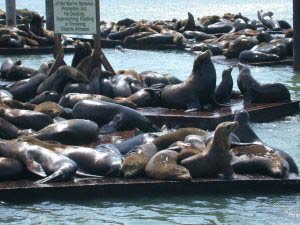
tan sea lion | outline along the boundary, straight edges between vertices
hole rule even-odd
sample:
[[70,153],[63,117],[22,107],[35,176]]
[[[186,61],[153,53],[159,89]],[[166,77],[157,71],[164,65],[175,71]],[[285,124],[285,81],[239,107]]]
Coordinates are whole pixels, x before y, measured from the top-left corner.
[[187,168],[191,174],[193,178],[200,177],[213,177],[219,174],[223,175],[225,179],[231,179],[233,175],[233,170],[230,164],[231,159],[230,150],[230,144],[229,137],[230,133],[234,130],[238,123],[236,122],[223,122],[217,126],[214,136],[213,140],[208,144],[207,149],[203,152],[191,157],[185,159],[181,161],[181,165]]
[[162,150],[154,155],[150,160],[147,165],[145,169],[146,174],[149,178],[162,180],[166,180],[185,181],[191,180],[191,177],[189,171],[184,167],[177,164],[177,159],[178,153],[174,151],[170,150]]

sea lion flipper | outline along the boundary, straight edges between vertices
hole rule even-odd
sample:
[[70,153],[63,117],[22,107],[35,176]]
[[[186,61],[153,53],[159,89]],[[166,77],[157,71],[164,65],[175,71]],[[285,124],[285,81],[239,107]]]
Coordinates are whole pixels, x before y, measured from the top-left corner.
[[117,131],[119,127],[120,128],[123,125],[125,121],[122,113],[119,113],[114,116],[113,120],[108,123],[104,125],[100,128],[100,132],[101,134],[110,133]]
[[103,176],[101,176],[90,174],[85,172],[80,169],[79,168],[76,172],[76,175],[80,177],[96,178],[103,178]]
[[33,183],[39,184],[42,184],[57,180],[59,180],[58,178],[62,177],[63,175],[62,171],[60,170],[57,171],[53,173],[49,176],[44,178],[44,179],[39,180]]
[[46,177],[47,175],[44,170],[42,166],[42,165],[37,162],[33,160],[31,160],[26,166],[28,170],[37,175],[41,177]]

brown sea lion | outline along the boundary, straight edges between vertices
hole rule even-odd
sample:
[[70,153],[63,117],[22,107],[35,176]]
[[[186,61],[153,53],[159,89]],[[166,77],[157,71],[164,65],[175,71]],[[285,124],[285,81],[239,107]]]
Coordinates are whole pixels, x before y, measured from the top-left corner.
[[71,66],[75,68],[77,67],[77,66],[86,56],[90,56],[92,53],[92,48],[89,42],[81,42],[80,40],[76,40],[74,44],[75,48],[75,52],[72,61]]
[[5,180],[9,179],[14,178],[22,173],[25,169],[22,163],[21,163],[17,160],[10,158],[0,157],[0,180]]
[[189,135],[194,135],[205,136],[209,133],[208,132],[201,129],[195,128],[182,128],[172,132],[168,133],[160,136],[156,138],[153,142],[159,150],[165,149],[169,147],[172,144],[178,141],[183,141]]
[[63,110],[63,107],[59,106],[57,103],[51,102],[47,101],[49,102],[44,102],[36,106],[34,109],[35,112],[40,112],[45,114],[53,118],[59,115],[62,110]]
[[177,159],[178,153],[174,151],[170,150],[162,150],[154,155],[147,164],[145,168],[146,175],[150,178],[154,179],[165,180],[186,181],[191,180],[191,176],[188,170],[184,167],[177,164]]
[[223,71],[222,76],[222,80],[215,90],[214,93],[216,101],[220,103],[226,103],[230,102],[232,90],[233,88],[233,80],[231,74],[233,67],[229,66],[231,67],[229,67]]
[[152,143],[148,143],[150,144],[145,144],[141,145],[135,149],[131,152],[130,152],[126,155],[124,160],[122,164],[122,172],[125,178],[131,178],[143,176],[145,173],[145,168],[147,164],[154,154],[155,155],[158,151],[157,147]]
[[230,144],[229,137],[230,133],[234,130],[238,123],[236,122],[223,122],[217,126],[214,137],[211,143],[207,147],[207,149],[203,152],[193,156],[185,159],[180,164],[188,169],[193,178],[200,177],[213,177],[219,174],[223,175],[225,179],[233,179],[233,170],[230,164],[231,159],[230,150]]

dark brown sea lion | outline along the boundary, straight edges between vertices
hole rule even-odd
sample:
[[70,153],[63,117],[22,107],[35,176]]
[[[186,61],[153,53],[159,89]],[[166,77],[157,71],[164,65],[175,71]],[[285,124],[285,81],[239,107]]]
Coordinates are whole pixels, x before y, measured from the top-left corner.
[[146,31],[148,32],[141,32],[133,34],[128,36],[124,39],[124,43],[128,45],[135,44],[137,43],[137,39],[145,37],[156,33],[154,32],[150,32]]
[[9,109],[0,109],[0,117],[10,122],[16,126],[20,128],[39,130],[53,123],[53,119],[47,115],[42,113],[30,111],[29,110]]
[[52,124],[39,131],[31,136],[35,138],[41,140],[48,140],[57,141],[63,144],[75,144],[79,145],[88,144],[92,142],[97,140],[98,134],[98,125],[92,121],[80,119],[73,119],[71,120],[67,120]]
[[9,140],[14,139],[25,133],[21,130],[20,130],[12,124],[11,123],[7,121],[2,118],[0,118],[0,138],[3,139]]
[[208,39],[212,39],[216,38],[216,36],[199,31],[185,31],[183,34],[186,38],[191,39],[195,39],[197,41],[201,42]]
[[13,141],[0,141],[0,155],[6,157],[12,158],[17,160],[24,164],[27,169],[34,174],[40,177],[45,178],[36,182],[39,183],[44,183],[54,181],[65,180],[69,180],[76,174],[77,166],[75,162],[63,156],[57,154],[45,148],[36,145],[32,145],[28,143],[21,140],[15,140]]
[[46,91],[42,93],[41,94],[36,96],[28,101],[32,104],[36,104],[37,105],[42,103],[45,102],[49,101],[57,103],[59,101],[59,97],[60,97],[58,93],[56,92]]
[[215,90],[214,93],[216,101],[220,103],[226,103],[230,102],[232,90],[233,88],[233,80],[231,74],[233,67],[229,66],[231,67],[229,67],[223,71],[222,76],[222,80]]
[[8,91],[13,95],[14,99],[19,100],[25,102],[36,96],[38,86],[46,79],[48,70],[49,69],[47,64],[43,63],[40,67],[36,74],[32,77],[26,80],[16,82],[16,83],[8,87]]
[[87,56],[91,55],[92,53],[92,48],[89,42],[81,42],[80,40],[76,40],[74,44],[75,48],[75,52],[72,61],[71,66],[75,68],[76,68],[79,63]]
[[280,57],[278,55],[274,54],[269,54],[256,51],[250,50],[246,50],[242,52],[241,52],[239,56],[239,59],[241,63],[248,63],[265,62],[270,62],[279,61],[280,59]]
[[70,93],[66,95],[61,97],[58,104],[65,108],[70,108],[72,109],[77,102],[84,100],[91,100],[104,101],[113,103],[118,104],[132,108],[136,108],[137,107],[134,103],[129,101],[125,99],[112,99],[108,97],[102,95],[88,94],[74,93]]
[[65,85],[69,82],[87,82],[88,80],[86,76],[80,71],[70,66],[64,65],[66,66],[62,66],[58,69],[41,83],[39,86],[37,90],[37,94],[41,94],[42,92],[49,91],[55,91],[58,93],[62,93],[63,90]]
[[153,142],[159,150],[165,149],[169,147],[172,144],[178,141],[183,141],[189,135],[194,135],[205,136],[209,133],[208,132],[201,129],[195,128],[182,128],[172,132],[168,133],[160,136],[156,138]]
[[152,157],[154,155],[159,151],[153,143],[148,143],[150,144],[145,144],[141,145],[126,155],[124,160],[122,164],[122,172],[125,178],[131,178],[143,176],[145,173],[145,168],[147,164]]
[[173,44],[174,38],[174,36],[170,34],[153,34],[137,39],[136,41],[138,45],[149,45],[166,44]]
[[[237,127],[233,132],[240,140],[243,143],[250,143],[261,144],[267,146],[256,134],[253,130],[250,125],[250,120],[249,113],[245,110],[240,110],[235,112],[234,121],[235,121],[239,122]],[[282,150],[277,148],[271,147],[270,148],[275,150],[288,162],[289,166],[289,172],[299,174],[299,170],[298,167],[292,157],[288,154]]]
[[258,40],[256,38],[252,37],[247,37],[243,35],[238,38],[231,42],[230,42],[227,50],[225,50],[223,55],[227,58],[238,58],[241,52],[246,51],[244,50],[249,50],[253,47],[258,44]]
[[132,129],[137,128],[144,132],[155,132],[159,131],[148,119],[138,112],[133,109],[127,107],[112,103],[102,101],[84,100],[79,102],[74,106],[72,114],[74,118],[88,119],[94,121],[99,125],[101,133],[110,133],[121,129],[125,129],[129,130]]
[[119,74],[112,77],[112,81],[113,93],[115,97],[128,97],[138,91],[142,89],[142,85],[141,80],[136,78],[132,76],[121,74]]
[[279,23],[274,19],[272,17],[274,14],[273,13],[269,11],[267,12],[263,12],[263,10],[259,10],[261,11],[258,11],[257,16],[258,14],[258,19],[267,27],[270,29],[275,30],[281,30]]
[[10,158],[0,157],[0,180],[5,180],[9,179],[14,178],[21,174],[25,169],[22,163],[21,163],[17,160]]
[[184,167],[177,164],[177,159],[178,153],[174,151],[170,150],[164,150],[155,154],[150,160],[145,168],[146,175],[150,178],[154,179],[165,180],[186,181],[191,180],[191,177],[189,171]]
[[126,98],[116,98],[114,99],[120,101],[123,99],[126,101],[132,102],[138,107],[152,107],[160,105],[160,93],[161,89],[144,88],[140,90]]
[[78,166],[77,175],[90,175],[107,176],[116,175],[120,174],[121,170],[121,159],[118,160],[117,161],[109,151],[98,151],[97,149],[87,148],[89,147],[75,146],[71,145],[71,146],[59,144],[51,143],[43,141],[30,137],[23,137],[22,139],[29,143],[33,145],[37,145],[51,150],[68,158],[74,161]]
[[244,65],[240,64],[238,64],[239,72],[240,70],[237,80],[238,86],[240,90],[244,97],[244,102],[245,104],[250,103],[262,103],[283,102],[287,102],[291,101],[290,97],[290,93],[286,86],[280,83],[261,84],[256,81],[251,75],[249,68]]
[[181,165],[187,168],[193,178],[200,177],[211,177],[216,176],[221,173],[225,179],[232,179],[233,175],[233,170],[230,164],[231,159],[230,150],[230,145],[229,136],[230,134],[238,124],[237,122],[224,122],[217,126],[214,137],[211,143],[210,143],[205,151],[194,156],[185,159],[181,161]]
[[280,43],[273,43],[269,42],[271,43],[261,43],[255,46],[250,50],[252,51],[256,51],[268,54],[274,54],[281,58],[281,59],[286,57],[286,46],[284,44]]
[[281,178],[288,176],[289,169],[289,165],[285,159],[275,150],[269,147],[262,145],[258,145],[255,144],[247,146],[239,146],[235,147],[230,151],[233,155],[231,164],[235,173],[246,174],[258,174]]
[[128,37],[126,36],[132,35],[137,32],[138,32],[139,29],[138,26],[134,26],[126,28],[123,30],[118,32],[112,33],[111,32],[108,36],[109,39],[114,40],[124,40],[124,38]]
[[200,53],[195,60],[194,63],[192,72],[188,79],[183,82],[179,84],[173,85],[169,85],[165,87],[161,94],[162,105],[171,108],[175,108],[192,110],[197,109],[204,109],[202,108],[210,103],[213,107],[217,105],[216,104],[213,94],[216,86],[216,73],[215,68],[211,60],[211,51],[205,51],[204,53]]

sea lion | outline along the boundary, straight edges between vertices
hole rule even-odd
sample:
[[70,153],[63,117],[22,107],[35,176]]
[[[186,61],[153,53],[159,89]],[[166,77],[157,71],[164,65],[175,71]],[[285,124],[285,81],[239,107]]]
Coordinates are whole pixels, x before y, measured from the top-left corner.
[[49,68],[47,64],[43,63],[40,67],[36,75],[35,75],[27,80],[19,81],[12,85],[8,87],[8,91],[12,94],[15,100],[19,100],[24,102],[28,101],[34,97],[36,96],[37,90],[39,85],[46,79],[48,70]]
[[3,139],[9,140],[14,139],[18,137],[24,133],[16,127],[14,125],[7,121],[2,118],[0,118],[0,138]]
[[53,123],[53,119],[47,115],[39,112],[35,112],[27,110],[13,109],[2,109],[4,108],[0,109],[0,117],[10,122],[16,126],[20,128],[30,129],[39,130]]
[[112,99],[108,97],[102,95],[74,93],[70,93],[63,96],[61,98],[58,104],[65,108],[70,108],[72,109],[77,102],[84,100],[93,100],[109,102],[113,103],[118,104],[132,108],[136,108],[137,107],[134,103],[122,98],[118,99]]
[[75,144],[79,145],[88,144],[92,142],[97,140],[98,134],[98,125],[92,121],[80,119],[70,119],[72,120],[67,120],[55,123],[48,126],[32,135],[35,138],[41,140],[48,140],[57,141],[63,144]]
[[261,145],[254,144],[247,146],[240,146],[234,147],[230,152],[235,156],[233,156],[231,164],[235,173],[246,174],[257,174],[266,175],[279,178],[287,177],[289,170],[289,165],[285,159],[275,150],[265,146]]
[[275,43],[269,42],[271,43],[261,43],[255,46],[250,50],[252,51],[256,51],[268,54],[274,54],[278,56],[278,57],[282,59],[286,57],[287,54],[285,53],[287,52],[286,47],[284,44],[280,43]]
[[77,175],[84,175],[88,176],[90,175],[107,176],[116,175],[120,174],[121,170],[121,159],[116,160],[113,153],[112,154],[110,149],[107,151],[95,149],[79,146],[75,146],[71,145],[71,146],[41,141],[37,139],[30,137],[21,138],[32,145],[37,145],[51,150],[68,158],[74,161],[78,166]]
[[287,102],[291,101],[290,94],[290,93],[286,86],[280,83],[261,84],[254,79],[251,75],[249,68],[239,63],[238,66],[240,72],[239,73],[237,80],[238,86],[240,90],[244,97],[244,102],[245,104],[250,103],[264,103],[283,102]]
[[10,158],[0,157],[0,180],[5,180],[9,179],[14,178],[22,173],[25,169],[22,163],[21,163],[17,160]]
[[112,81],[113,93],[115,97],[128,97],[138,91],[142,89],[142,85],[141,81],[131,76],[120,74],[112,77]]
[[279,23],[274,19],[271,17],[275,14],[269,11],[267,12],[263,12],[263,10],[259,10],[261,11],[258,11],[257,15],[259,20],[268,28],[274,30],[281,30]]
[[269,54],[256,51],[250,50],[246,50],[242,52],[241,52],[239,56],[239,61],[242,63],[248,63],[265,62],[270,62],[279,61],[280,59],[280,57],[278,55],[274,54]]
[[195,29],[195,20],[193,15],[189,12],[188,13],[188,18],[186,23],[185,26],[180,29],[179,32],[192,31],[196,30]]
[[228,21],[220,21],[215,23],[214,23],[207,26],[207,28],[206,33],[210,34],[227,33],[231,31],[233,29],[232,22]]
[[64,88],[62,95],[65,95],[69,93],[76,93],[95,94],[100,94],[100,84],[99,82],[101,70],[97,67],[93,69],[90,76],[90,81],[89,81],[85,83],[73,83],[67,84]]
[[249,50],[253,47],[258,44],[258,40],[256,38],[252,37],[247,37],[243,35],[241,35],[241,36],[234,40],[229,43],[228,48],[228,49],[224,51],[223,55],[227,58],[238,58],[241,52],[246,51],[244,50]]
[[124,39],[124,42],[127,46],[128,45],[136,44],[137,43],[137,39],[142,38],[148,36],[152,34],[155,34],[155,32],[138,32],[140,33],[136,33],[128,36]]
[[156,45],[160,44],[161,45],[166,44],[164,45],[170,44],[174,44],[174,36],[170,34],[150,34],[150,35],[143,37],[137,39],[136,42],[139,45]]
[[222,80],[215,90],[214,93],[216,101],[220,103],[226,103],[230,102],[232,89],[233,89],[233,80],[231,74],[233,67],[231,66],[229,67],[223,71],[222,76]]
[[212,142],[208,145],[206,150],[203,152],[185,159],[179,163],[188,169],[190,173],[193,178],[198,177],[211,177],[216,176],[221,173],[225,179],[233,179],[233,170],[230,164],[231,159],[230,150],[230,144],[229,137],[230,133],[234,130],[238,123],[236,122],[223,122],[217,126]]
[[124,160],[122,164],[122,172],[125,178],[133,178],[143,176],[145,173],[145,168],[147,164],[154,154],[155,155],[158,151],[157,147],[152,143],[148,143],[150,144],[144,144],[137,147],[126,155]]
[[[197,135],[189,135],[190,142],[176,142],[176,146],[168,148],[171,150],[178,150],[175,148],[180,148],[180,151],[177,157],[177,162],[179,163],[183,160],[192,156],[196,155],[205,151],[206,150],[206,146],[205,141],[194,137],[197,136]],[[198,140],[195,140],[196,138]],[[192,137],[190,136],[194,136]],[[192,140],[193,138],[194,140]]]
[[40,112],[45,114],[53,118],[58,116],[61,112],[63,109],[63,107],[62,107],[56,103],[52,102],[43,102],[35,107],[34,110],[36,112]]
[[[256,134],[253,130],[250,125],[250,120],[249,113],[245,110],[238,110],[240,111],[235,111],[234,116],[234,121],[238,121],[238,125],[236,128],[233,132],[239,138],[242,143],[251,143],[260,144],[264,145],[268,147]],[[299,174],[299,171],[298,167],[294,161],[292,157],[282,150],[277,148],[270,147],[270,148],[275,150],[288,162],[289,166],[289,172]]]
[[147,134],[140,134],[138,135],[121,142],[114,143],[113,146],[114,146],[119,150],[122,155],[126,155],[127,153],[133,149],[138,146],[152,142],[155,138],[156,136],[150,133],[145,133]]
[[90,43],[88,42],[81,42],[80,40],[76,40],[74,44],[75,48],[75,52],[72,61],[71,66],[75,68],[76,68],[79,63],[87,56],[91,55],[92,53],[92,48]]
[[137,32],[138,32],[139,29],[138,26],[132,26],[134,27],[129,27],[124,29],[124,30],[118,32],[112,33],[111,32],[108,36],[109,39],[114,40],[124,40],[127,36],[132,35]]
[[39,85],[37,90],[37,94],[41,94],[42,92],[49,91],[55,91],[58,93],[62,93],[63,90],[65,85],[69,82],[87,82],[88,80],[86,76],[80,71],[70,66],[64,65],[59,68],[52,74],[48,77]]
[[165,134],[158,137],[153,141],[153,144],[160,150],[168,148],[170,145],[178,141],[182,141],[189,135],[194,135],[205,136],[209,133],[208,132],[201,129],[195,128],[183,128],[176,130],[176,131]]
[[154,155],[147,164],[145,168],[146,175],[150,178],[154,179],[165,180],[186,181],[190,180],[192,179],[188,170],[184,167],[177,164],[177,159],[178,153],[174,151],[170,150],[162,150]]
[[98,124],[100,128],[100,133],[110,133],[116,131],[120,129],[130,129],[137,128],[144,132],[155,132],[159,131],[149,120],[138,112],[130,108],[116,104],[102,101],[84,100],[77,103],[73,108],[73,113],[72,111],[73,118],[86,119],[92,120]]
[[186,109],[190,110],[195,109],[201,109],[206,105],[213,102],[213,95],[216,85],[216,73],[215,68],[211,60],[211,51],[206,51],[198,55],[194,61],[193,69],[191,74],[188,79],[183,82],[179,84],[173,85],[168,85],[162,90],[161,97],[162,105],[171,108]]
[[138,91],[126,98],[115,98],[114,100],[122,101],[122,99],[133,103],[138,107],[152,107],[160,105],[160,93],[161,89],[144,88]]
[[21,140],[16,140],[12,141],[0,141],[0,155],[6,157],[12,158],[17,160],[24,164],[27,169],[34,174],[40,177],[44,177],[36,183],[44,183],[53,181],[64,180],[69,180],[76,174],[77,166],[75,162],[63,156],[57,154],[45,148],[36,145],[32,145],[28,143]]
[[201,42],[208,39],[215,39],[216,37],[216,36],[199,31],[186,31],[182,34],[188,39],[194,39],[199,42]]
[[49,101],[57,103],[58,102],[60,97],[58,93],[56,92],[48,91],[46,91],[44,92],[39,95],[38,95],[28,101],[32,104],[36,104],[37,105],[42,103],[45,102]]

